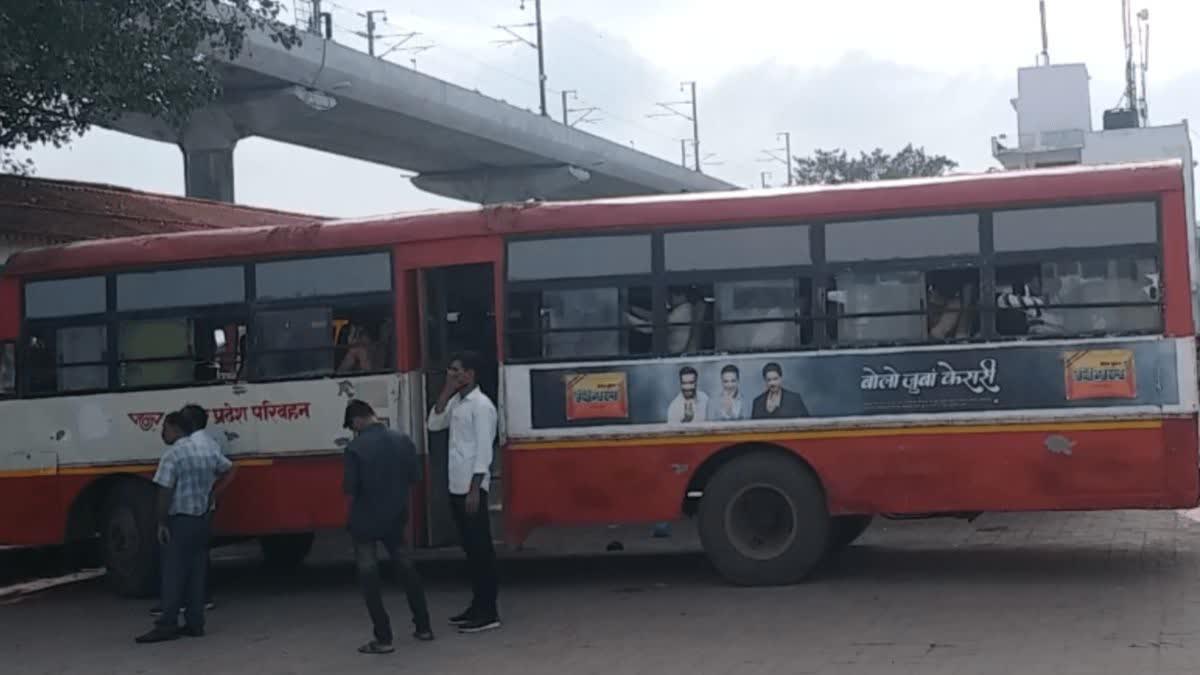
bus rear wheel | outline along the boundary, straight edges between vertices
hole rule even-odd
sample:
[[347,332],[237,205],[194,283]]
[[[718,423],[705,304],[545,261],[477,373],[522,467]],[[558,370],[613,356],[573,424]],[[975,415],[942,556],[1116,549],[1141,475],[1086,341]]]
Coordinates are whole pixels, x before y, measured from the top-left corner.
[[157,521],[155,511],[155,491],[152,485],[130,478],[115,485],[105,501],[101,522],[101,554],[106,570],[106,581],[117,594],[126,597],[147,597],[155,593],[159,574],[159,547],[157,541]]
[[292,571],[299,567],[304,561],[310,552],[314,542],[315,536],[311,531],[306,533],[294,533],[265,536],[260,538],[260,547],[262,552],[264,564],[270,569],[276,571]]
[[705,552],[718,572],[730,582],[741,585],[780,585],[800,582],[818,566],[827,550],[830,521],[823,491],[813,473],[799,461],[782,453],[756,452],[733,460],[718,470],[706,487],[699,508],[699,532]]

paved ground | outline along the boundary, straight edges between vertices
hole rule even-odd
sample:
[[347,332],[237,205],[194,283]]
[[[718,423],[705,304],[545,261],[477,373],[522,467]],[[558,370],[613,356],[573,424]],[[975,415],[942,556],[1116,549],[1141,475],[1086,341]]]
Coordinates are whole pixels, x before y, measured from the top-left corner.
[[[218,565],[218,610],[210,615],[209,637],[148,647],[134,646],[131,638],[149,625],[145,603],[113,599],[95,582],[69,587],[0,608],[0,671],[7,673],[228,673],[232,674],[400,672],[518,674],[583,673],[787,673],[1105,674],[1194,673],[1200,671],[1200,524],[1176,512],[986,516],[974,522],[933,521],[877,524],[843,558],[840,566],[808,584],[786,588],[748,589],[723,586],[700,557],[687,554],[644,557],[628,554],[586,559],[511,562],[504,566],[504,630],[479,636],[459,636],[443,628],[434,644],[401,643],[396,655],[368,658],[353,651],[369,632],[348,562],[337,560],[341,544],[325,549],[318,562],[294,577],[270,578],[255,565],[228,559]],[[452,562],[424,564],[435,617],[445,617],[466,603]],[[405,621],[401,594],[389,595],[393,616]],[[681,530],[672,545],[687,549],[689,534]],[[643,542],[625,541],[631,551]]]

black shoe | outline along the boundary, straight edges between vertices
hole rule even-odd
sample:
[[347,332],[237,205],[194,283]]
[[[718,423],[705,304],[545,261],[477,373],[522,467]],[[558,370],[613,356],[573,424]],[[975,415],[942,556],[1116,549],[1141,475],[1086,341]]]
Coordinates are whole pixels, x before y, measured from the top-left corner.
[[160,605],[156,605],[150,609],[150,615],[155,618],[162,617],[163,611]]
[[465,624],[471,621],[475,613],[473,608],[468,608],[468,609],[455,616],[450,617],[449,622],[451,625],[458,626]]
[[178,630],[170,628],[156,627],[154,629],[134,639],[137,644],[148,644],[169,641],[178,639],[180,635]]
[[430,642],[434,640],[435,636],[431,629],[416,629],[413,634],[413,638],[419,641]]
[[475,618],[458,626],[459,633],[468,634],[479,633],[501,628],[501,623],[498,617],[494,617]]
[[216,606],[215,602],[210,599],[205,601],[204,607],[205,611],[211,611],[215,610]]
[[206,631],[202,628],[198,628],[187,626],[185,626],[178,631],[179,635],[186,637],[190,637],[195,638],[204,637]]

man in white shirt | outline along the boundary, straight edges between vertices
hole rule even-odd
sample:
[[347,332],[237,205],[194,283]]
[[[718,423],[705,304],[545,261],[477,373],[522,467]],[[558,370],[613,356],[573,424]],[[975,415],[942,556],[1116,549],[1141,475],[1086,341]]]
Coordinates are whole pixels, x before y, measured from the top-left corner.
[[670,404],[667,413],[667,424],[681,424],[706,421],[707,417],[709,399],[706,393],[698,390],[698,373],[696,369],[690,366],[685,366],[679,372],[680,392]]
[[497,603],[498,583],[488,504],[488,490],[494,443],[497,435],[497,411],[491,400],[479,389],[476,378],[483,366],[482,357],[472,352],[464,352],[453,357],[448,367],[446,383],[427,421],[428,431],[449,430],[448,477],[451,506],[467,561],[472,585],[473,598],[469,609],[449,619],[463,633],[474,633],[499,628],[500,622]]

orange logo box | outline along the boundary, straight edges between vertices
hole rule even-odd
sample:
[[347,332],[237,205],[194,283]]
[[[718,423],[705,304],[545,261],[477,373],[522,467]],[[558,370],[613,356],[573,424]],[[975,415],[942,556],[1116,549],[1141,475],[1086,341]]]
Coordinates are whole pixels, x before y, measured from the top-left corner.
[[1115,399],[1136,399],[1137,393],[1133,352],[1129,350],[1089,350],[1064,353],[1066,400]]
[[566,417],[569,421],[597,419],[628,419],[628,396],[626,375],[622,372],[610,372],[581,375],[565,375]]

